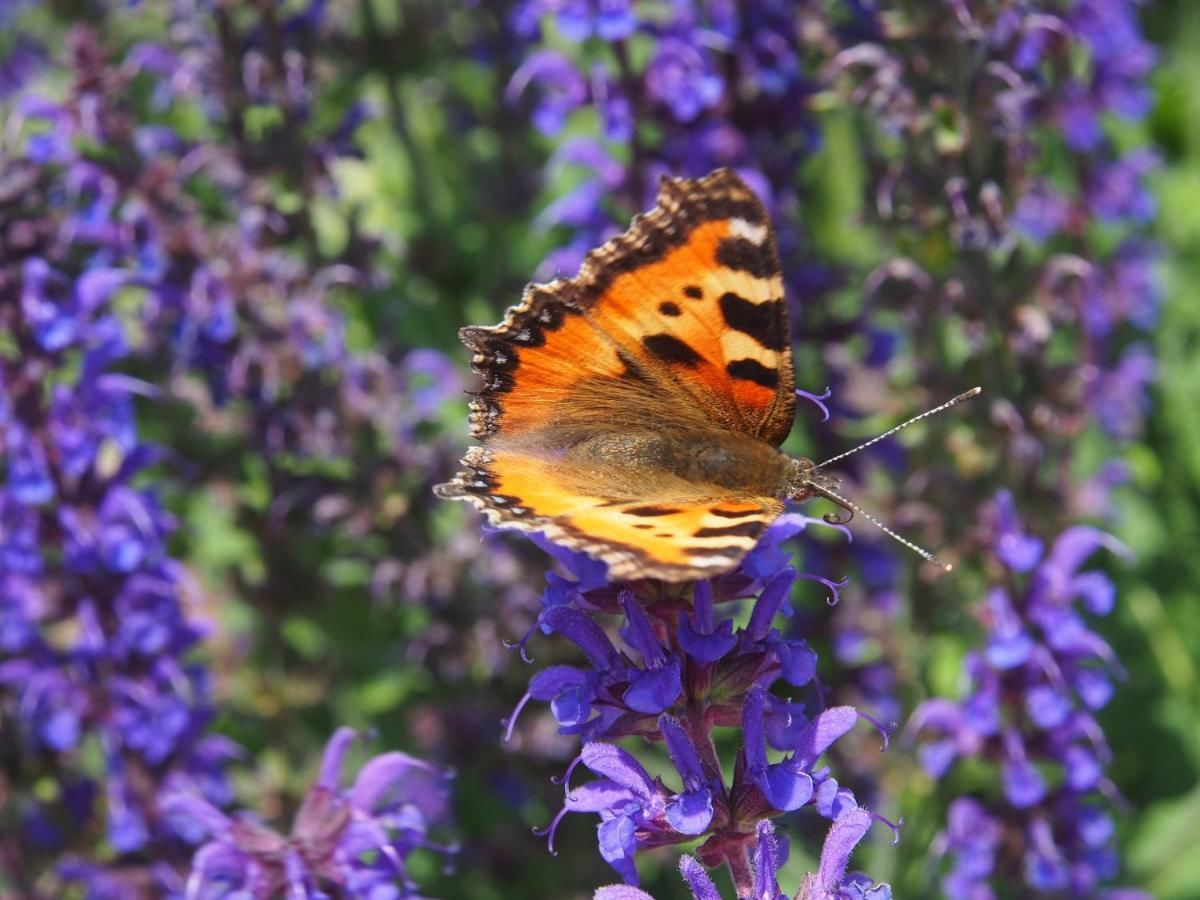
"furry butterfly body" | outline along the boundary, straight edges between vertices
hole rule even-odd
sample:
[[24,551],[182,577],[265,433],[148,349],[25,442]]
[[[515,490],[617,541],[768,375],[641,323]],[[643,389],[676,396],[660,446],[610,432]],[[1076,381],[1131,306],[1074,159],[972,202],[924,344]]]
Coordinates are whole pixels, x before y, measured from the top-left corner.
[[468,450],[459,475],[435,489],[440,497],[471,501],[495,525],[545,533],[550,539],[606,561],[611,578],[682,581],[718,575],[736,566],[783,508],[783,499],[801,500],[822,491],[812,462],[788,457],[778,449],[793,425],[795,391],[783,285],[769,217],[756,195],[731,171],[719,170],[701,179],[664,179],[655,209],[633,221],[629,230],[588,255],[577,278],[532,286],[497,327],[466,327],[460,332],[482,384],[471,404],[472,435],[482,443]]

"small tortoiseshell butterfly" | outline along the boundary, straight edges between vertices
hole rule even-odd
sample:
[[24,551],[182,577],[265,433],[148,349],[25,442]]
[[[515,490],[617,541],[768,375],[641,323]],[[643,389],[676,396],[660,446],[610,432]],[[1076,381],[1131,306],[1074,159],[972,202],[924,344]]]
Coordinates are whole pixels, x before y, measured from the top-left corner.
[[796,400],[784,288],[771,223],[760,199],[732,171],[721,169],[697,180],[664,178],[655,209],[634,219],[629,230],[588,254],[577,277],[530,287],[497,327],[464,327],[460,332],[483,386],[471,401],[471,433],[484,444],[468,449],[461,474],[434,489],[439,497],[471,501],[494,525],[544,533],[552,541],[606,561],[613,580],[653,578],[676,582],[712,577],[734,568],[783,509],[783,501],[822,495],[851,510],[862,511],[833,492],[837,484],[809,460],[788,457],[778,449],[792,427]]

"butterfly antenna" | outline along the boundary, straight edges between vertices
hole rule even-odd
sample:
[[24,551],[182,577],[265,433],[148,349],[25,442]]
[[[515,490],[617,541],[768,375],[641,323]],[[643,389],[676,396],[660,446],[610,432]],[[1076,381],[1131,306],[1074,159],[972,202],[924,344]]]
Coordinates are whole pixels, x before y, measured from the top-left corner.
[[[889,437],[899,431],[915,423],[952,407],[981,393],[982,388],[977,386],[934,408],[928,410],[907,420],[872,439],[852,449],[824,461],[814,466],[813,470],[819,469],[836,462],[867,448]],[[902,543],[906,543],[901,539],[897,537]]]
[[[938,566],[945,572],[952,572],[952,565],[941,561],[930,552],[895,532],[878,519],[851,501],[841,496],[827,487],[809,482],[807,486],[811,491],[835,503],[852,514],[858,514],[870,522],[890,537],[928,561]],[[835,513],[829,513],[822,518],[830,524],[845,524],[851,517],[841,518]]]

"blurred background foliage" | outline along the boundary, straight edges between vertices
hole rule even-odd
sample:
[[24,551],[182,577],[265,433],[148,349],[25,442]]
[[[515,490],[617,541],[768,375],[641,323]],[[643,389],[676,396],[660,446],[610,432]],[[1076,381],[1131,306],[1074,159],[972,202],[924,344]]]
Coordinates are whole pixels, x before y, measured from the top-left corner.
[[[529,829],[550,822],[562,792],[550,782],[574,753],[543,709],[529,710],[513,743],[503,745],[501,723],[523,693],[529,671],[501,641],[519,639],[536,615],[544,565],[541,554],[519,540],[479,534],[462,509],[429,503],[428,487],[448,475],[467,440],[465,400],[449,400],[417,428],[415,441],[438,458],[424,458],[419,481],[401,465],[374,482],[356,479],[391,451],[364,429],[349,456],[269,454],[238,439],[226,420],[252,414],[237,406],[200,415],[188,403],[145,404],[138,423],[149,439],[178,449],[165,499],[181,522],[172,548],[199,580],[214,630],[203,648],[214,674],[216,727],[247,750],[234,782],[246,805],[283,820],[311,781],[324,740],[340,724],[369,731],[374,749],[399,748],[457,770],[454,835],[463,850],[450,873],[432,853],[417,859],[415,875],[432,896],[488,898],[583,897],[613,878],[596,853],[592,823],[567,820],[553,858]],[[312,121],[335,121],[351,101],[365,101],[376,114],[357,130],[361,157],[338,159],[331,172],[339,194],[307,199],[282,158],[271,176],[277,207],[305,216],[308,252],[323,260],[368,259],[368,287],[334,291],[350,347],[400,360],[417,348],[441,349],[465,368],[467,359],[455,336],[462,323],[494,323],[564,235],[538,223],[539,212],[574,187],[570,168],[544,169],[556,143],[529,129],[526,111],[504,97],[523,52],[506,37],[506,4],[365,1],[330,5],[346,24],[321,51]],[[1124,796],[1118,821],[1132,882],[1165,899],[1200,898],[1200,706],[1200,305],[1200,66],[1200,4],[1176,0],[1145,4],[1144,28],[1162,51],[1152,116],[1130,129],[1129,146],[1149,139],[1164,159],[1154,179],[1166,301],[1152,340],[1159,365],[1145,432],[1123,450],[1133,479],[1118,491],[1114,531],[1137,558],[1106,565],[1119,587],[1117,611],[1103,626],[1129,675],[1100,717],[1113,748],[1112,778]],[[820,251],[841,264],[867,266],[878,259],[878,238],[864,222],[866,174],[855,167],[857,132],[836,107],[818,112],[823,143],[802,169],[805,223]],[[934,786],[897,747],[884,759],[881,780],[893,793],[885,811],[908,819],[901,844],[892,849],[883,835],[855,864],[894,883],[897,897],[921,897],[929,876],[929,845],[943,818]],[[931,596],[937,618],[912,631],[910,674],[923,671],[931,689],[955,693],[961,659],[975,637],[951,609],[977,584],[966,575],[911,592],[915,620]],[[22,24],[55,51],[73,23],[89,21],[115,52],[166,27],[155,6],[57,1],[23,10]],[[645,887],[658,898],[684,896],[667,853],[645,862]],[[336,499],[306,510],[304,485],[368,511],[363,520],[342,520]],[[199,139],[211,126],[197,110],[175,108],[170,125]],[[802,345],[798,356],[801,386],[823,387],[820,359]],[[279,125],[276,110],[247,108],[244,129],[270,136]],[[1093,471],[1113,445],[1089,436],[1079,449],[1081,467]],[[535,639],[531,649],[539,664],[571,659],[571,649]],[[811,864],[804,841],[793,841],[792,885]],[[805,446],[847,444],[859,433],[816,438],[810,419]],[[41,77],[51,95],[66,89],[64,72],[50,66]],[[393,558],[410,562],[389,582],[377,562]],[[941,444],[908,451],[922,460],[946,451]],[[593,131],[591,121],[571,121],[567,133]],[[231,22],[253,14],[230,2]],[[287,141],[268,141],[265,150],[286,152]],[[298,491],[294,510],[279,486]],[[908,700],[928,693],[911,685]]]
[[1163,268],[1166,301],[1154,341],[1160,367],[1154,390],[1154,404],[1143,440],[1131,447],[1128,455],[1139,491],[1125,495],[1118,531],[1136,554],[1136,563],[1118,573],[1124,602],[1113,639],[1129,670],[1129,677],[1103,721],[1114,743],[1115,779],[1129,799],[1131,813],[1123,818],[1129,849],[1129,866],[1155,896],[1183,898],[1200,895],[1200,863],[1190,851],[1188,833],[1200,824],[1200,681],[1200,605],[1196,601],[1197,558],[1190,550],[1200,542],[1200,462],[1195,403],[1200,394],[1200,310],[1193,299],[1200,266],[1200,104],[1192,88],[1200,74],[1200,10],[1190,3],[1156,3],[1146,6],[1147,34],[1163,48],[1163,62],[1154,80],[1157,102],[1146,127],[1165,163],[1154,181],[1159,204],[1157,235],[1164,245]]

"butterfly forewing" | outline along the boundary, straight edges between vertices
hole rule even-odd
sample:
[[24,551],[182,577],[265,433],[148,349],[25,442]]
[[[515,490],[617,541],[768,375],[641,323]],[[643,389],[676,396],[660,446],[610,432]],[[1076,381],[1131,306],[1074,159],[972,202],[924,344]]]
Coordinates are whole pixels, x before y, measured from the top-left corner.
[[615,242],[594,255],[607,274],[604,292],[589,314],[629,355],[657,373],[664,389],[680,394],[724,428],[751,435],[777,446],[788,436],[794,416],[794,381],[782,279],[769,218],[759,199],[733,173],[724,170],[697,181],[665,180],[656,210],[638,221],[629,233],[658,251],[632,266],[624,261],[638,256]]

